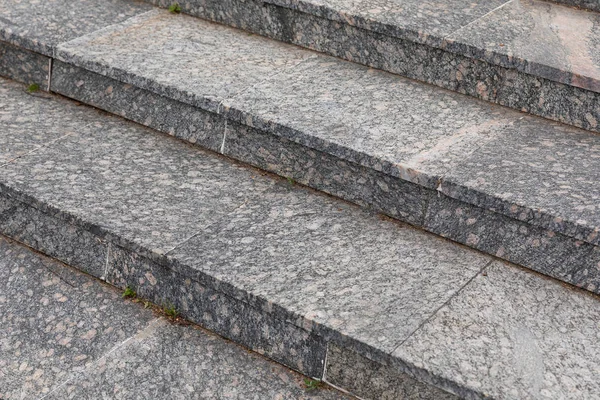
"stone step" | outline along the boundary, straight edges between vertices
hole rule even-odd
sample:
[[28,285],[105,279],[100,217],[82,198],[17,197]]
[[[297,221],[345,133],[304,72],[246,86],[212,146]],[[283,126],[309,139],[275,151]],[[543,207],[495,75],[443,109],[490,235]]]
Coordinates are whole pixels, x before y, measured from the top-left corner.
[[[0,108],[2,165],[0,169],[0,232],[122,289],[130,287],[142,298],[179,311],[184,317],[310,377],[322,379],[359,396],[372,399],[529,398],[592,399],[600,389],[598,377],[600,361],[599,298],[433,235],[260,171],[125,120],[47,93],[29,94],[21,85],[1,79],[2,101]],[[111,377],[101,369],[96,373],[84,371],[55,391],[74,396],[96,388]],[[135,366],[159,339],[134,337],[131,344],[144,349],[117,351],[98,366],[112,366],[129,353]],[[0,302],[4,307],[12,304],[11,295],[3,295]],[[126,381],[117,374],[115,386]],[[0,314],[11,319],[14,312]],[[62,300],[50,294],[43,298]]]
[[[375,2],[368,0],[183,0],[178,2],[183,12],[383,70],[435,85],[516,109],[600,133],[600,30],[600,14],[540,0],[383,0]],[[173,0],[147,0],[153,4],[168,7]]]
[[51,90],[119,115],[377,211],[496,256],[594,292],[600,292],[600,191],[598,183],[600,167],[600,137],[593,133],[530,116],[452,92],[298,48],[191,17],[154,10],[58,46],[53,66]]
[[[52,62],[51,89],[57,92],[353,202],[504,259],[597,293],[600,289],[600,223],[598,182],[600,138],[592,133],[536,118],[448,91],[294,47],[203,20],[162,11],[132,8],[127,2],[121,7],[131,19],[109,26],[93,25],[98,31],[73,39],[86,31],[71,32],[63,44],[60,34],[49,36],[48,45],[57,57]],[[34,71],[25,59],[11,60],[12,71]],[[74,16],[68,13],[56,18],[43,9],[45,21]],[[35,48],[30,44],[24,48],[6,44],[24,52]],[[111,12],[97,21],[110,21]]]
[[122,300],[122,293],[89,276],[0,236],[0,335],[2,356],[0,363],[0,398],[5,399],[151,399],[348,399],[352,398],[322,385],[316,390],[309,390],[301,375],[195,326],[160,316],[141,301]]

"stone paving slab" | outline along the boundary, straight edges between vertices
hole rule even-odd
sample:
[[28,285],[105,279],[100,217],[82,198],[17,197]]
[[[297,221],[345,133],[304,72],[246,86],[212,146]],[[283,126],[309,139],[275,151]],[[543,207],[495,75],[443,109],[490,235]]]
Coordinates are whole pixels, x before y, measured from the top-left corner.
[[245,399],[348,399],[352,397],[326,387],[308,392],[302,376],[213,334],[194,326],[175,325],[163,318],[159,318],[141,304],[122,299],[119,291],[52,259],[46,257],[0,236],[0,273],[2,285],[0,299],[0,347],[3,356],[0,360],[0,396],[4,399],[43,398],[47,399],[98,398]]
[[600,14],[583,11],[539,0],[521,0],[510,2],[449,36],[452,50],[480,59],[486,60],[533,75],[597,92],[600,90]]
[[[181,2],[183,12],[352,61],[380,69],[520,110],[594,131],[600,130],[600,95],[597,89],[597,62],[592,64],[598,33],[593,24],[597,14],[540,1],[541,7],[531,6],[531,0],[454,2],[381,0],[376,2],[349,0],[312,0],[226,1],[187,0]],[[471,26],[477,26],[522,3],[525,10],[518,20],[524,21],[514,29],[510,20],[489,27],[492,33],[505,31],[510,36],[522,31],[522,39],[517,38],[512,47],[517,47],[520,39],[525,45],[520,47],[521,57],[504,54],[501,45],[467,45],[478,36],[468,33]],[[587,27],[588,37],[581,40],[566,40],[579,34],[569,32],[566,19]],[[557,21],[557,31],[544,35],[544,23],[531,24],[526,21],[544,20],[547,14]],[[535,47],[527,47],[527,32],[538,38]],[[153,4],[168,7],[168,0],[150,0]],[[554,67],[565,64],[562,55],[569,54],[568,68]],[[465,44],[460,40],[464,28]],[[549,14],[543,10],[548,7],[553,10]]]
[[0,0],[0,40],[49,56],[53,56],[53,50],[57,44],[64,42],[113,24],[122,22],[135,15],[148,11],[153,7],[136,0],[79,0],[75,3],[69,0]]
[[[10,87],[17,97],[9,97],[12,104],[26,103],[18,112],[14,107],[3,109],[0,113],[12,122],[9,135],[3,137],[9,148],[22,146],[23,137],[29,137],[28,142],[47,135],[46,126],[50,125],[60,139],[4,166],[0,172],[3,185],[17,192],[26,192],[40,201],[68,213],[74,214],[94,225],[108,229],[151,251],[163,254],[218,219],[269,187],[269,181],[252,179],[257,173],[166,136],[148,134],[147,130],[120,118],[114,118],[86,108],[84,118],[77,118],[81,111],[71,104],[63,107],[60,101],[37,99],[37,103],[47,106],[36,108],[29,101],[30,96],[22,94],[22,88]],[[247,190],[241,191],[242,185],[248,185]],[[31,111],[24,115],[23,109]],[[38,124],[40,118],[44,123]]]
[[405,339],[432,313],[450,298],[489,262],[490,258],[404,225],[389,221],[381,220],[352,206],[297,188],[283,186],[264,193],[260,202],[249,202],[169,253],[168,257],[192,269],[184,275],[193,277],[199,273],[208,275],[259,298],[267,299],[301,318],[300,326],[313,327],[314,331],[324,336],[340,337],[360,348],[366,345],[387,353]]
[[501,262],[495,262],[443,308],[414,335],[393,353],[408,362],[463,385],[465,396],[472,390],[499,399],[594,399],[600,389],[598,380],[600,351],[599,340],[600,303],[598,297],[577,290]]
[[[57,48],[57,59],[105,75],[116,77],[122,81],[189,104],[214,112],[218,111],[220,103],[271,75],[276,74],[299,63],[304,59],[314,57],[312,53],[288,46],[257,36],[250,36],[223,26],[183,15],[175,15],[163,10],[154,10],[130,19],[125,24],[116,24],[111,27],[61,45]],[[115,46],[121,50],[115,52]]]
[[316,400],[351,399],[352,397],[326,387],[307,392],[302,376],[221,338],[195,327],[173,325],[165,320],[161,320],[135,336],[126,344],[107,355],[49,396],[48,399],[87,399],[110,398],[145,399],[253,399],[257,400],[280,399]]
[[151,312],[131,303],[122,303],[120,293],[70,268],[67,279],[56,273],[59,268],[68,269],[63,265],[57,266],[57,262],[0,236],[0,353],[0,397],[7,399],[36,398],[49,393],[70,377],[72,373],[83,370],[113,348],[148,325],[154,318]]

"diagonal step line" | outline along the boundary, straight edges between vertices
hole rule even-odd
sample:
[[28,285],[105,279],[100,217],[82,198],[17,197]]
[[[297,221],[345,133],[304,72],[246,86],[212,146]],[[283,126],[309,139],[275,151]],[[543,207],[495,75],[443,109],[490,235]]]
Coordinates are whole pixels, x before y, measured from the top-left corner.
[[456,34],[460,31],[480,21],[485,18],[489,15],[499,10],[507,5],[516,1],[517,0],[509,0],[499,6],[488,12],[478,18],[477,18],[465,25],[451,32],[443,38],[448,39]]
[[406,342],[418,331],[425,325],[431,321],[435,317],[439,311],[447,305],[455,298],[462,293],[467,286],[468,286],[492,264],[496,260],[492,257],[483,267],[451,296],[428,317],[403,340],[396,346],[393,349],[389,354],[392,354],[400,347]]
[[41,400],[45,399],[52,394],[55,393],[70,382],[76,379],[86,371],[90,370],[99,364],[103,360],[112,354],[137,338],[145,332],[154,330],[164,319],[159,317],[150,321],[147,326],[136,332],[134,334],[123,341],[116,344],[105,353],[83,369],[81,371],[72,373],[65,381],[43,396],[37,399]]

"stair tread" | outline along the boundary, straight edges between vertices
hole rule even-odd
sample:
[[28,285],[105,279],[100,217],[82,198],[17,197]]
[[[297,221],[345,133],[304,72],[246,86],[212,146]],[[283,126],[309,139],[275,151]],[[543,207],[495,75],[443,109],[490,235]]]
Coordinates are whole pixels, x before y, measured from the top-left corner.
[[[230,285],[229,295],[260,304],[264,298],[289,310],[288,317],[301,316],[300,326],[314,322],[359,342],[365,341],[389,352],[488,263],[490,257],[396,222],[383,221],[358,207],[305,188],[292,187],[284,180],[262,175],[255,169],[236,165],[222,158],[124,120],[89,110],[96,121],[85,126],[65,123],[61,116],[75,106],[68,104],[57,113],[44,116],[62,121],[61,129],[71,134],[4,166],[0,172],[0,185],[25,200],[30,198],[101,228],[124,244],[150,256],[167,254],[184,274],[203,281],[205,275]],[[346,293],[334,317],[328,316],[328,309],[336,310],[336,301],[323,298],[323,294],[334,293],[353,286],[355,291]],[[381,327],[373,319],[388,320],[392,314],[397,319],[393,325]],[[16,97],[21,101],[40,100],[16,90]],[[411,290],[401,297],[397,295],[398,286],[406,284]],[[375,287],[379,295],[377,310],[370,305]],[[347,267],[339,272],[333,267],[341,264]],[[379,331],[375,338],[370,330]],[[218,290],[228,291],[227,285]]]
[[450,36],[452,50],[504,66],[514,68],[527,73],[600,93],[600,14],[585,11],[540,0],[528,0],[526,1],[513,1],[496,10]]
[[[391,353],[400,370],[408,368],[421,379],[467,396],[493,393],[498,398],[522,397],[534,390],[550,397],[593,398],[599,384],[582,370],[573,368],[574,361],[583,367],[598,365],[599,353],[580,343],[596,344],[600,332],[595,328],[600,305],[596,297],[503,262],[493,261],[490,257],[400,223],[383,220],[347,203],[257,172],[251,168],[231,165],[220,167],[225,173],[211,175],[210,169],[225,163],[224,159],[122,119],[59,98],[26,95],[29,102],[56,103],[51,107],[31,107],[31,114],[0,108],[3,120],[45,118],[65,123],[55,125],[70,134],[9,163],[0,170],[3,192],[39,200],[76,217],[82,223],[101,225],[110,241],[122,236],[128,243],[154,243],[158,228],[165,237],[180,237],[175,250],[165,253],[169,268],[204,282],[212,280],[216,290],[261,306],[264,313],[287,311],[287,318],[304,328],[332,337],[357,351]],[[190,239],[176,234],[182,220],[189,219],[188,202],[195,189],[198,203],[211,194],[206,189],[208,179],[216,185],[209,187],[224,197],[235,191],[240,206],[200,229]],[[194,166],[202,175],[190,174],[181,158],[155,156],[195,151]],[[7,96],[17,103],[25,100],[22,86],[2,80]],[[542,363],[546,374],[522,379],[524,364],[531,358],[537,367]],[[146,175],[156,181],[149,197],[134,189]],[[117,198],[123,206],[115,209],[97,207],[103,200],[97,197]],[[434,352],[418,353],[417,337],[438,349]],[[75,109],[90,114],[79,122],[63,118]],[[502,349],[501,357],[487,356],[479,350],[483,341],[488,349]],[[520,354],[529,342],[538,342],[539,354]],[[553,376],[571,380],[571,392],[555,384]],[[122,225],[138,221],[140,229],[122,229]],[[494,369],[502,371],[493,382],[487,374]],[[35,135],[36,124],[24,124],[35,132],[24,131],[21,135]],[[145,208],[151,219],[141,219],[138,210]],[[106,173],[93,173],[96,160]],[[78,190],[78,182],[85,182],[86,193]],[[186,189],[183,196],[164,195]],[[511,335],[514,330],[527,333],[526,337]],[[216,211],[200,208],[195,212],[204,214]],[[565,317],[577,321],[565,327]],[[516,316],[505,316],[515,309]],[[222,176],[230,173],[236,180]]]
[[395,351],[395,355],[431,372],[482,391],[491,398],[534,399],[551,398],[572,399],[595,398],[600,387],[596,378],[600,372],[596,359],[600,351],[597,340],[600,309],[597,297],[562,286],[518,268],[508,268],[500,262],[494,262],[483,275],[478,275],[459,295],[454,297],[429,321]]
[[404,1],[392,0],[367,1],[345,0],[268,0],[269,3],[299,10],[303,12],[392,36],[448,49],[456,53],[483,60],[555,81],[597,92],[600,92],[600,64],[597,56],[600,52],[600,14],[561,5],[544,0],[494,1],[481,0],[473,1],[445,1],[429,0],[425,2],[417,0]]
[[246,398],[327,399],[347,399],[351,397],[329,389],[306,392],[302,376],[226,340],[193,326],[174,325],[145,308],[143,304],[121,299],[121,293],[89,276],[0,236],[0,277],[2,324],[0,335],[3,345],[0,373],[0,395],[4,398],[45,398],[52,399],[113,397],[142,398],[222,398],[241,395]]
[[[431,86],[259,37],[231,29],[228,35],[215,34],[229,29],[190,17],[169,15],[166,11],[152,11],[110,28],[58,46],[57,58],[93,71],[214,112],[219,112],[244,124],[259,128],[347,160],[394,175],[429,188],[436,188],[453,197],[502,214],[594,244],[600,243],[600,212],[598,208],[600,193],[594,189],[600,160],[597,156],[600,137],[585,131],[544,120]],[[568,143],[560,157],[551,157],[552,143]],[[542,153],[547,157],[528,164],[523,157],[528,151],[531,155]],[[232,47],[241,54],[251,54],[243,63],[230,57]],[[235,70],[236,85],[244,90],[229,92],[231,73]],[[218,47],[202,42],[202,37],[221,38]],[[255,65],[264,66],[276,59],[275,68],[258,70]],[[514,165],[520,167],[519,180],[514,179]],[[559,197],[555,194],[564,193],[568,184],[569,196]],[[168,29],[170,39],[166,41],[163,29]],[[479,175],[477,182],[473,177],[474,166]],[[210,51],[211,57],[197,57]]]
[[35,1],[31,0],[16,1],[11,0],[0,0],[0,39],[45,55],[51,56],[56,45],[107,26],[124,21],[134,15],[150,10],[152,6],[136,0],[79,0],[76,5],[70,0],[62,0]]

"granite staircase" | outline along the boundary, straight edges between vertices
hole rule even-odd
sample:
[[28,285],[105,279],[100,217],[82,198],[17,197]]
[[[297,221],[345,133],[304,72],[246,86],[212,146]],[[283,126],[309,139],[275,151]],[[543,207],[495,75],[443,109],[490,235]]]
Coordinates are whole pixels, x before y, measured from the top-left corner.
[[176,14],[147,3],[122,0],[0,1],[0,75],[30,85],[1,80],[0,232],[120,288],[133,287],[141,296],[159,304],[171,303],[188,319],[298,371],[365,398],[594,398],[599,391],[600,237],[600,95],[599,79],[600,13],[566,6],[544,1],[397,1],[192,0],[179,2]]

